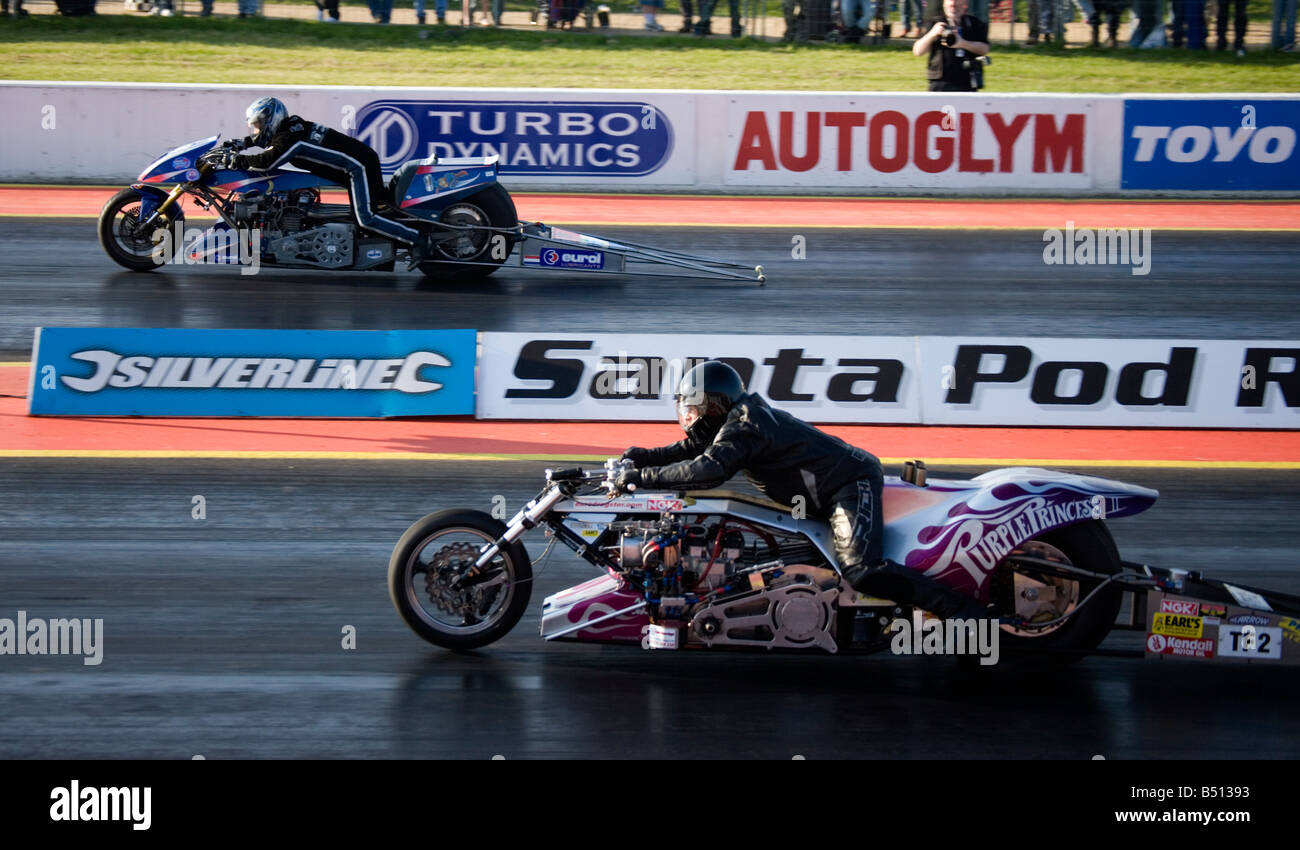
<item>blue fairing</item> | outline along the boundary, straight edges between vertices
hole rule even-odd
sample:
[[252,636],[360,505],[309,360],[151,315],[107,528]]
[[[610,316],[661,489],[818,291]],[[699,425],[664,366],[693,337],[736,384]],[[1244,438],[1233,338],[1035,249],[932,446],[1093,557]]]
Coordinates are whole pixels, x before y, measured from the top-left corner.
[[439,212],[451,203],[474,194],[497,183],[497,156],[482,158],[447,158],[422,161],[417,167],[399,202],[401,208],[406,212],[424,217],[436,217]]
[[198,179],[197,164],[199,157],[213,148],[221,136],[218,135],[177,147],[165,153],[144,169],[138,178],[141,182],[155,183],[191,182]]
[[[168,197],[168,193],[154,186],[136,183],[131,186],[141,197],[141,206],[139,216],[141,220],[145,220],[152,216],[162,202]],[[183,218],[181,207],[177,204],[174,215],[175,218]]]
[[285,170],[263,171],[222,170],[215,172],[204,182],[208,185],[226,191],[235,191],[243,193],[258,190],[268,193],[274,191],[292,191],[311,188],[322,189],[344,188],[324,178],[306,172]]

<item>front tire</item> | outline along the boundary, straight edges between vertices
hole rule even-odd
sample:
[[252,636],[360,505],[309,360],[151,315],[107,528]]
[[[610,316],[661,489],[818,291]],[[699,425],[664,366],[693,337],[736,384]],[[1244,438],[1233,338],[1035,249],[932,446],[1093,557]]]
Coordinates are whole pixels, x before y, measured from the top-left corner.
[[482,512],[466,510],[446,510],[423,517],[408,529],[397,544],[389,561],[388,580],[390,599],[406,624],[425,640],[440,647],[460,651],[478,648],[500,639],[515,626],[526,609],[532,590],[531,564],[522,543],[516,541],[505,548],[488,566],[487,580],[466,589],[452,590],[447,579],[474,561],[481,546],[494,541],[507,530],[503,523]]
[[[1104,588],[1073,616],[1058,626],[1038,631],[1003,624],[1000,637],[1004,654],[1018,656],[1043,653],[1069,663],[1079,659],[1096,648],[1113,628],[1122,602],[1122,589],[1112,584]],[[1046,622],[1073,609],[1099,585],[1100,581],[1065,579],[1017,572],[1007,559],[995,567],[991,596],[1001,613],[1014,613],[1031,622]],[[1122,569],[1117,548],[1108,530],[1101,521],[1088,521],[1046,533],[1017,547],[1014,552],[1055,561],[1111,576]]]
[[[428,277],[468,281],[484,279],[494,273],[510,256],[515,240],[512,234],[466,230],[451,233],[440,239],[442,232],[435,231],[434,253],[447,259],[421,262],[418,267]],[[501,185],[493,185],[463,200],[452,203],[438,216],[441,222],[471,227],[514,228],[519,223],[512,199]],[[468,262],[492,264],[488,265],[464,265]]]
[[157,244],[169,244],[153,242],[155,234],[161,231],[170,234],[178,216],[162,216],[148,229],[141,229],[139,225],[142,197],[140,192],[132,188],[126,188],[111,197],[102,209],[98,221],[98,235],[100,244],[111,259],[120,265],[132,271],[152,271],[161,265],[155,253]]

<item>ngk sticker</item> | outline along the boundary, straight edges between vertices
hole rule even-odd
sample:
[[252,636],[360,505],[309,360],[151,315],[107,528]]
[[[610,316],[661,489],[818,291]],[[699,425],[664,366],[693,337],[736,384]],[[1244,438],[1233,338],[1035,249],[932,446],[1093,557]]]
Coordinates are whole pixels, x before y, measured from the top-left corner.
[[1161,612],[1187,616],[1196,616],[1200,613],[1198,602],[1192,601],[1166,598],[1161,600]]

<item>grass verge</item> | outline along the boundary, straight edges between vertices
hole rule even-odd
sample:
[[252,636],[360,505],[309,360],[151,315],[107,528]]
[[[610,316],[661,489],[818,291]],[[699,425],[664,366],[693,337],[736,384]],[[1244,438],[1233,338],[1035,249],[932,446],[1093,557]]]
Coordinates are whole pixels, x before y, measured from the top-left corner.
[[[548,87],[781,90],[923,91],[924,62],[910,54],[910,42],[871,47],[821,44],[790,46],[748,39],[704,41],[674,37],[612,36],[585,33],[344,24],[325,26],[311,21],[135,18],[124,16],[73,18],[36,16],[0,24],[0,78],[153,82],[291,84]],[[1122,49],[995,48],[985,92],[1189,93],[1297,91],[1300,55],[1255,51],[1240,60],[1231,54]]]

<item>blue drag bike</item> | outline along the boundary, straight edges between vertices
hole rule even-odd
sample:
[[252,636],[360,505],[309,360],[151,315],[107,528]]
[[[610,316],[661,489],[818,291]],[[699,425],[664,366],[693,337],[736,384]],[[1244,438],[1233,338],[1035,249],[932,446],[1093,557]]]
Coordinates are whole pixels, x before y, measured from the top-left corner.
[[[219,221],[202,232],[193,231],[178,248],[187,262],[239,262],[236,236],[257,247],[259,263],[274,267],[319,269],[335,271],[393,270],[396,262],[409,259],[407,245],[361,228],[350,204],[323,203],[321,190],[344,188],[301,170],[246,171],[225,169],[220,164],[230,141],[218,147],[218,135],[170,150],[146,167],[135,183],[112,196],[99,214],[99,241],[111,259],[127,269],[146,272],[175,259],[175,252],[158,250],[160,245],[175,243],[174,234],[185,233],[182,197],[188,195],[198,207],[215,214]],[[523,237],[511,196],[497,181],[497,157],[414,160],[401,165],[385,186],[397,219],[424,234],[433,234],[434,254],[418,266],[427,276],[480,278],[491,274],[510,257],[514,246]]]
[[[147,272],[169,262],[250,263],[272,267],[345,271],[390,271],[411,257],[407,245],[361,227],[350,204],[324,203],[320,191],[344,187],[295,168],[252,172],[224,168],[226,148],[215,136],[169,150],[146,168],[135,183],[114,195],[102,209],[98,224],[99,241],[111,259],[127,269]],[[522,269],[590,274],[630,274],[765,282],[762,266],[704,257],[519,220],[510,194],[498,182],[498,156],[412,160],[400,166],[385,187],[396,219],[430,237],[435,251],[417,266],[428,276],[464,280],[483,279],[508,262]],[[219,221],[205,230],[186,230],[181,199],[188,194],[198,207],[215,215]]]

